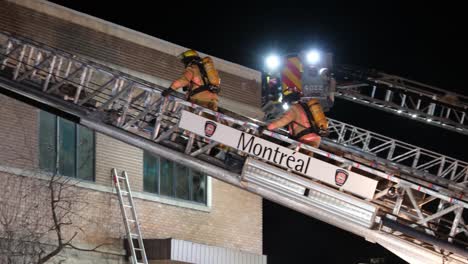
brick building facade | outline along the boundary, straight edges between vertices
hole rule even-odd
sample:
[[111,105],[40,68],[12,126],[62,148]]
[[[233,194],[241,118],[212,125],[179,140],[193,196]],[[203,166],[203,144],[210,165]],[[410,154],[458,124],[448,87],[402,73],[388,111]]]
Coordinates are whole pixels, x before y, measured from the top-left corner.
[[[122,238],[124,230],[116,196],[113,192],[110,172],[112,168],[128,171],[144,238],[173,238],[213,246],[248,252],[258,255],[262,255],[262,199],[257,196],[217,180],[164,160],[160,157],[151,157],[139,149],[101,134],[92,132],[53,115],[0,94],[0,179],[17,185],[18,179],[26,181],[47,180],[47,171],[54,171],[77,180],[75,189],[88,205],[79,210],[79,218],[74,219],[84,230],[73,240],[84,247],[107,243],[101,249],[102,253],[85,253],[66,250],[67,258],[72,262],[80,263],[86,259],[91,263],[97,258],[113,263],[123,262]],[[104,62],[110,66],[156,83],[167,83],[181,71],[180,66],[176,64],[175,55],[184,48],[102,21],[44,1],[0,1],[0,30],[28,36],[52,46],[60,48],[100,61],[110,58]],[[216,59],[225,83],[222,105],[232,111],[242,110],[254,118],[259,111],[259,73],[231,63]],[[113,45],[127,45],[140,52],[130,57],[112,55],[108,53],[115,51]],[[161,59],[161,64],[151,69],[143,67],[144,63],[138,57],[144,58],[149,54]],[[81,38],[67,38],[63,25],[75,28],[75,32],[84,32]],[[0,196],[0,202],[13,202],[22,200],[10,192],[8,197]],[[91,45],[92,39],[86,37],[105,39],[107,45]],[[250,99],[238,104],[235,99],[238,92]],[[6,193],[8,186],[2,185],[0,192]]]
[[[174,238],[204,244],[240,250],[258,254],[262,254],[262,213],[261,198],[212,178],[207,181],[208,195],[206,203],[194,203],[180,199],[160,196],[143,191],[143,151],[134,147],[100,134],[95,134],[95,179],[90,181],[80,181],[78,185],[89,203],[85,212],[79,212],[86,218],[85,231],[76,240],[90,246],[105,242],[109,239],[113,240],[112,252],[119,252],[123,246],[120,240],[125,233],[116,197],[112,189],[110,170],[114,168],[127,171],[130,177],[130,182],[136,201],[143,234],[147,238]],[[41,177],[39,161],[39,126],[40,110],[0,94],[0,177],[4,178],[13,175],[22,175],[26,177]]]

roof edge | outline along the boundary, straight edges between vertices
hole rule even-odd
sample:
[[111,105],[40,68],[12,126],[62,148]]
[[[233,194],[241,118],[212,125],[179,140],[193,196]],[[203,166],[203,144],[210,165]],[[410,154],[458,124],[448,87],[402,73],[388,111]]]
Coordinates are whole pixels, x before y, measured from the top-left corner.
[[[127,28],[105,20],[77,11],[54,3],[43,0],[29,1],[31,0],[6,0],[9,2],[55,17],[110,35],[128,41],[172,55],[177,56],[188,48],[160,39],[138,31]],[[225,72],[236,75],[243,78],[256,81],[260,84],[261,80],[261,73],[256,70],[231,62],[200,52],[201,55],[212,57],[218,69]]]

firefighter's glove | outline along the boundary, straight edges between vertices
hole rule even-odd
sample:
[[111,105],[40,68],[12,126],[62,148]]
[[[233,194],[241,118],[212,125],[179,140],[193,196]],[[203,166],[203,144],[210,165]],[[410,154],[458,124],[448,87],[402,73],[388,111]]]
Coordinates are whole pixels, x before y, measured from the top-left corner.
[[265,125],[260,125],[257,130],[259,135],[261,136],[263,133],[263,131],[267,130],[267,126]]
[[161,96],[166,97],[174,90],[172,88],[168,88],[166,89],[161,92]]
[[329,133],[329,130],[327,129],[320,128],[319,133],[320,136],[323,137],[328,137]]

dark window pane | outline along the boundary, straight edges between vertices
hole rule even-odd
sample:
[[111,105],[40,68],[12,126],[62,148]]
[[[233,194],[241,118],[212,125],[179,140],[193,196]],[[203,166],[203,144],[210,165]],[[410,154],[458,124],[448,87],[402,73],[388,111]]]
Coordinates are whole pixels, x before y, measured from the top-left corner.
[[153,156],[148,153],[144,152],[144,184],[143,182],[144,187],[144,191],[155,193],[158,193],[158,187],[159,165],[159,160],[158,158]]
[[41,169],[53,172],[58,172],[59,174],[71,177],[77,177],[84,180],[94,180],[95,148],[95,143],[94,132],[88,129],[44,111],[41,111],[39,115],[40,120],[39,139],[39,165]]
[[190,198],[190,189],[189,172],[188,168],[184,166],[177,164],[175,166],[176,186],[176,197],[182,199],[189,200]]
[[197,171],[191,170],[192,176],[192,190],[193,196],[192,200],[196,202],[202,203],[206,203],[206,195],[207,179],[206,175],[203,174]]
[[174,197],[174,181],[173,166],[173,162],[165,159],[161,158],[161,168],[160,181],[161,179],[160,186],[160,194],[163,195],[170,196]]
[[207,177],[201,173],[193,171],[183,166],[163,158],[159,158],[144,151],[143,161],[144,171],[144,191],[158,193],[158,186],[159,188],[159,194],[164,196],[175,197],[179,199],[187,200],[205,204],[207,199]]
[[41,111],[40,114],[39,144],[39,165],[41,169],[51,172],[55,172],[56,156],[56,141],[57,137],[56,132],[56,116],[45,111]]
[[72,177],[76,177],[75,173],[76,167],[76,136],[75,125],[73,122],[60,118],[59,119],[59,152],[59,173],[66,176]]
[[78,166],[77,165],[78,173],[78,178],[85,180],[94,180],[94,137],[94,133],[89,129],[83,126],[77,125],[78,133],[78,160],[77,158]]

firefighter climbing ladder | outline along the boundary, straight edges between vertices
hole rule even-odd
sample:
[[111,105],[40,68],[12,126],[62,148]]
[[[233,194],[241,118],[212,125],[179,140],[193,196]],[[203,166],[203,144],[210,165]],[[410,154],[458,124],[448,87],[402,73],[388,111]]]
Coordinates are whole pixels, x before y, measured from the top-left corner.
[[[0,37],[0,92],[28,103],[53,111],[94,130],[143,149],[157,155],[163,155],[167,158],[291,208],[380,244],[405,259],[417,260],[421,263],[438,263],[442,259],[448,263],[468,263],[468,257],[466,252],[468,231],[463,212],[468,206],[467,200],[468,166],[466,162],[396,140],[335,120],[330,120],[331,137],[323,142],[324,150],[311,148],[274,132],[265,131],[264,135],[291,147],[295,152],[302,149],[314,152],[313,162],[318,163],[317,171],[326,167],[341,168],[346,172],[368,178],[378,183],[371,198],[357,195],[352,190],[347,190],[320,180],[301,177],[290,171],[274,166],[270,162],[256,158],[247,158],[240,174],[228,171],[223,162],[207,154],[219,144],[205,135],[195,136],[194,131],[181,128],[183,116],[191,115],[202,116],[211,115],[227,124],[229,128],[250,135],[256,132],[261,122],[245,118],[237,119],[209,110],[174,97],[160,99],[160,92],[163,88],[110,68],[25,38],[2,33]],[[240,151],[230,151],[234,156]],[[335,153],[345,153],[339,156]]]
[[[117,170],[114,168],[111,172],[118,198],[125,227],[129,246],[131,255],[131,259],[133,264],[148,264],[148,262],[141,232],[140,224],[137,217],[137,214],[132,194],[129,183],[127,172],[123,171],[119,177]],[[137,257],[136,251],[139,251],[141,254],[142,262],[138,262]],[[137,239],[138,248],[134,246],[133,239]],[[130,213],[126,210],[129,209]],[[121,185],[121,184],[123,184],[123,189]]]

